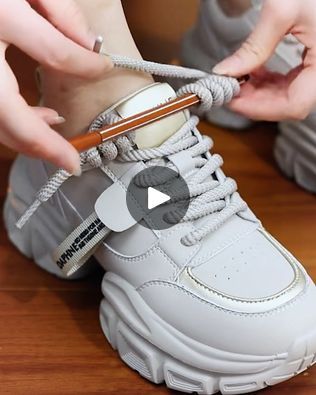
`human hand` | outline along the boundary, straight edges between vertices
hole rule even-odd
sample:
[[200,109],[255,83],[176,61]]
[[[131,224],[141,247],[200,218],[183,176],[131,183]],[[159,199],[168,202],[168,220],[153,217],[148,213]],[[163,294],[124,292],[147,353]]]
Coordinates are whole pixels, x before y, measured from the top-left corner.
[[[238,51],[234,54],[220,63],[212,70],[216,73],[237,77],[248,74],[252,77],[242,88],[240,96],[234,99],[230,105],[231,109],[252,119],[274,121],[289,119],[300,120],[306,118],[313,109],[316,103],[316,0],[265,0],[260,19],[254,31]],[[306,48],[301,65],[286,75],[269,72],[262,67],[274,52],[280,41],[289,33],[293,34]]]
[[82,15],[73,0],[58,1],[54,0],[1,0],[0,7],[0,142],[13,149],[22,153],[49,161],[75,174],[80,172],[80,161],[78,153],[66,140],[50,127],[64,121],[54,110],[46,108],[31,108],[20,95],[17,81],[5,58],[6,50],[10,44],[15,45],[42,65],[65,73],[84,78],[97,78],[111,68],[112,64],[110,60],[91,51],[96,37],[90,31]]

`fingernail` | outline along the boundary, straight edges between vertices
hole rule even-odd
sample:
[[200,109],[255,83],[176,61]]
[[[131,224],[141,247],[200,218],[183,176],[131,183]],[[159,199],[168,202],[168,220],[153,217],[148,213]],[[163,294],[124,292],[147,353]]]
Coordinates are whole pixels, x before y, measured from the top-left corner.
[[242,64],[242,62],[240,58],[236,56],[232,56],[228,58],[219,63],[213,68],[212,72],[216,74],[233,76],[231,75],[237,75]]
[[81,159],[79,154],[75,149],[75,155],[72,162],[72,169],[71,174],[77,177],[80,177],[82,173],[81,163]]
[[72,174],[77,177],[80,177],[82,175],[82,171],[81,167],[80,167],[73,169]]
[[66,122],[66,119],[62,116],[57,116],[53,118],[52,117],[52,122],[56,125],[62,124]]
[[81,162],[80,156],[78,152],[73,148],[73,149],[70,155],[71,155],[71,162],[68,161],[68,166],[66,169],[68,172],[74,176],[79,177],[82,175]]

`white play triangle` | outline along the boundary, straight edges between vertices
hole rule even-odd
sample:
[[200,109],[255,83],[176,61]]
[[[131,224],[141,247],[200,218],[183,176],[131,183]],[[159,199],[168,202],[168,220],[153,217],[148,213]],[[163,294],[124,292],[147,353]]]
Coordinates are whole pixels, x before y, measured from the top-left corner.
[[150,210],[155,208],[171,200],[171,197],[168,195],[163,193],[158,190],[151,187],[149,187],[148,190],[148,209]]

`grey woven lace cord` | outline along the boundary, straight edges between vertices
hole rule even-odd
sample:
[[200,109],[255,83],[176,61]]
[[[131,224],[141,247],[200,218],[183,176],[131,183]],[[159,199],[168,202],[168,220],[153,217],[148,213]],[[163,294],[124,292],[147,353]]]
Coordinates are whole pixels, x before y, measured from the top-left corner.
[[163,64],[141,60],[137,60],[122,56],[116,55],[110,55],[113,62],[116,67],[129,69],[130,70],[145,72],[154,75],[167,78],[177,78],[191,80],[196,82],[186,85],[177,92],[177,95],[180,96],[186,93],[195,93],[200,97],[202,104],[200,105],[199,112],[205,112],[209,110],[214,106],[221,106],[230,102],[234,96],[238,95],[240,91],[240,86],[238,81],[234,78],[207,73],[199,70],[173,65]]
[[[177,94],[181,95],[185,93],[196,93],[201,99],[200,111],[206,111],[212,108],[214,105],[219,106],[229,102],[234,96],[238,94],[240,89],[238,81],[233,78],[216,76],[208,74],[199,70],[191,69],[178,66],[162,64],[140,60],[137,60],[122,56],[114,55],[110,55],[115,67],[144,72],[163,77],[187,79],[188,80],[198,80],[187,85],[180,89]],[[38,209],[42,203],[50,199],[54,194],[71,175],[64,170],[59,170],[46,184],[37,195],[35,200],[22,216],[17,223],[17,227],[21,229]],[[99,150],[107,160],[114,160],[117,156],[120,148],[124,147],[123,151],[129,146],[127,136],[114,142],[100,145]],[[103,164],[99,151],[95,148],[81,154],[81,159],[82,163],[89,163],[94,167],[99,167]],[[103,112],[91,126],[91,130],[97,127],[102,127],[104,123],[110,120]],[[111,123],[117,120],[112,116]]]
[[195,80],[201,79],[206,77],[210,74],[199,70],[187,68],[179,66],[165,64],[129,58],[124,56],[109,54],[115,67],[127,69],[140,72],[145,72],[150,74],[159,76],[163,77],[178,78],[181,74],[181,78]]

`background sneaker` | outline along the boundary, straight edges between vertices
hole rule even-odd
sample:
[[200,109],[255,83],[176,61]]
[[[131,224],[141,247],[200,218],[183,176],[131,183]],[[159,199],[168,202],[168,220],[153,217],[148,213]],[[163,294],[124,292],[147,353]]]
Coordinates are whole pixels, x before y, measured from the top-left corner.
[[[224,13],[216,0],[202,0],[197,24],[186,35],[182,43],[181,58],[183,64],[189,67],[198,68],[205,71],[210,71],[214,65],[237,50],[253,29],[258,19],[262,1],[255,1],[253,7],[240,17],[228,17]],[[275,158],[280,168],[287,177],[294,178],[299,185],[311,192],[316,192],[316,164],[315,160],[316,154],[316,116],[313,112],[306,121],[282,122],[279,125],[280,134],[275,144]],[[301,56],[304,48],[293,36],[288,35],[277,48],[275,54],[267,64],[269,69],[282,73],[286,73],[301,63]],[[241,129],[251,126],[251,121],[223,107],[211,111],[206,114],[206,119],[210,122],[220,126],[235,129]]]
[[298,185],[310,192],[316,193],[316,113],[312,112],[306,120],[302,121],[288,121],[279,123],[279,128],[280,132],[277,138],[276,143],[274,148],[275,158],[280,168],[287,177],[295,179]]
[[[135,136],[104,145],[83,155],[83,174],[81,178],[71,177],[61,170],[54,176],[51,166],[41,161],[19,156],[11,171],[9,191],[5,207],[5,221],[10,239],[24,253],[48,271],[58,273],[56,262],[63,268],[93,255],[106,271],[102,286],[104,298],[100,308],[100,319],[104,334],[125,363],[155,384],[165,382],[168,387],[182,392],[237,394],[251,392],[282,382],[305,370],[316,361],[316,288],[300,263],[265,230],[259,221],[239,196],[235,182],[225,176],[220,168],[223,162],[219,155],[208,153],[214,143],[207,137],[201,136],[196,127],[198,120],[185,111],[137,131]],[[126,194],[130,181],[141,171],[159,165],[174,170],[186,180],[191,194],[190,206],[183,220],[178,221],[176,211],[165,219],[170,225],[168,229],[158,230],[144,217],[138,224],[127,209]],[[100,115],[92,126],[96,128],[118,119],[127,117],[175,97],[175,93],[168,84],[154,84],[134,94]],[[32,202],[35,195],[36,200],[28,214],[33,216],[21,231],[14,225]],[[148,188],[165,182],[156,174],[143,180]],[[46,183],[45,187],[36,193],[40,186]],[[156,146],[151,136],[156,135]]]

